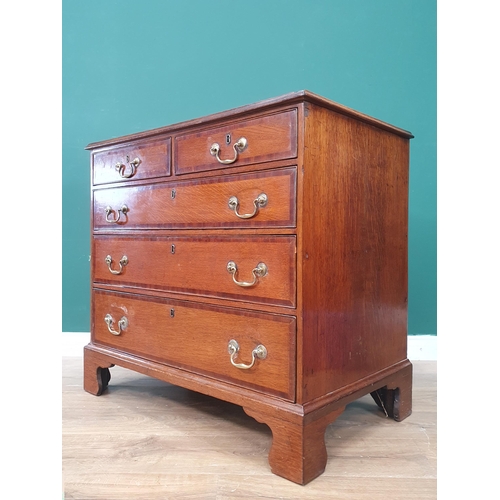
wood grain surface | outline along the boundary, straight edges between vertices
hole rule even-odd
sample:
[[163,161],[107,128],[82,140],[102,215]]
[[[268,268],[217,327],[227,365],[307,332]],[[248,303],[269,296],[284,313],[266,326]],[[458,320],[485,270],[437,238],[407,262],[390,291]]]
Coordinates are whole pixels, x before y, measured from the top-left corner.
[[[212,178],[203,180],[181,181],[95,190],[93,207],[94,221],[94,229],[116,230],[120,228],[131,229],[192,228],[202,228],[237,227],[241,228],[266,226],[289,227],[295,226],[295,198],[296,168],[274,170]],[[234,196],[239,200],[238,214],[243,215],[253,214],[255,208],[254,201],[260,194],[266,194],[268,200],[266,205],[260,208],[254,217],[246,219],[240,219],[228,204],[229,199]],[[110,206],[116,212],[124,203],[129,209],[126,216],[120,219],[118,224],[111,224],[106,221],[106,207]],[[117,213],[108,216],[109,220],[117,219]]]
[[345,116],[333,114],[327,109],[308,104],[305,113],[305,142],[311,146],[304,148],[304,168],[298,182],[302,186],[303,206],[309,201],[298,222],[299,248],[298,259],[299,275],[302,279],[303,330],[298,336],[298,349],[303,368],[302,393],[297,396],[299,402],[307,402],[406,358],[408,284],[407,279],[408,181],[408,140]]
[[[274,315],[230,308],[222,308],[182,301],[95,290],[93,302],[93,320],[92,343],[103,345],[185,370],[201,374],[279,396],[290,401],[295,400],[295,343],[296,321],[294,316]],[[264,345],[267,350],[266,359],[257,360],[252,368],[244,370],[232,366],[228,349],[229,340],[236,340],[241,348],[235,362],[248,365],[252,360],[252,351],[259,345]],[[118,335],[110,333],[104,318],[109,313],[113,319],[112,330],[118,332],[117,322],[123,317],[127,318],[128,326]]]
[[[212,144],[217,143],[220,147],[220,153],[219,157],[222,161],[236,159],[230,166],[239,166],[247,164],[290,158],[294,158],[297,154],[297,109],[292,109],[284,112],[261,116],[241,122],[230,122],[218,127],[194,132],[176,137],[174,143],[174,162],[176,175],[221,168],[221,163],[209,152]],[[244,138],[248,141],[245,149],[236,156],[233,146],[240,138]]]
[[[219,297],[262,303],[271,303],[293,307],[296,300],[296,236],[234,236],[158,237],[152,236],[132,237],[94,236],[93,243],[93,272],[94,286],[98,283],[111,283],[124,287],[171,291],[186,294]],[[255,281],[255,285],[248,287],[240,286],[234,282],[232,274],[228,272],[227,265],[232,260],[236,265],[235,281],[249,283]],[[266,276],[255,278],[252,272],[260,262],[267,266]],[[127,257],[128,263],[122,267],[120,274],[111,274],[110,268],[116,272],[120,272],[119,263],[123,256]],[[112,257],[111,267],[105,262],[108,255]]]
[[[127,183],[132,181],[170,175],[171,169],[170,157],[171,141],[171,137],[165,137],[147,142],[133,143],[119,148],[98,150],[92,154],[93,168],[93,181],[95,185],[122,181]],[[140,162],[133,174],[129,163],[137,158]],[[124,167],[122,174],[129,177],[122,177],[116,167],[117,164],[122,164]]]
[[369,395],[347,405],[346,409],[326,430],[325,438],[328,461],[324,473],[306,486],[300,486],[273,474],[268,466],[268,456],[272,441],[271,429],[246,415],[241,407],[171,385],[117,366],[111,369],[112,379],[108,391],[98,398],[88,394],[82,389],[82,358],[63,358],[62,415],[62,464],[65,500],[139,500],[190,499],[217,500],[266,498],[270,499],[427,500],[436,499],[436,362],[414,361],[413,412],[411,417],[399,423],[385,417]]

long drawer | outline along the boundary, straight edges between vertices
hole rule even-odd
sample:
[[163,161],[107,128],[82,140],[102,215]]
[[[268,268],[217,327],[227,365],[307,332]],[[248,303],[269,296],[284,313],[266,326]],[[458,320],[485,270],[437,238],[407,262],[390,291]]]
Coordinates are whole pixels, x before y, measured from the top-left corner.
[[93,182],[96,185],[117,182],[126,182],[134,180],[147,179],[158,177],[169,176],[171,172],[170,160],[171,138],[167,137],[154,140],[134,142],[123,146],[102,149],[92,153],[92,160]]
[[120,228],[135,229],[247,227],[294,227],[296,222],[295,198],[296,188],[296,167],[282,169],[204,179],[166,183],[98,189],[93,192],[94,230],[111,230]]
[[221,297],[259,303],[266,303],[295,307],[296,259],[296,236],[218,237],[151,237],[147,236],[133,237],[118,237],[114,236],[96,236],[93,241],[93,278],[95,283],[112,283],[117,285],[166,290],[174,292]]
[[239,309],[221,308],[187,302],[93,290],[93,314],[92,343],[103,345],[136,355],[271,394],[293,401],[295,397],[295,371],[296,319],[291,316],[257,313]]
[[174,162],[176,174],[184,174],[221,168],[242,166],[247,164],[275,160],[293,158],[297,157],[297,109],[293,109],[282,112],[233,122],[212,128],[200,130],[177,136],[174,141]]

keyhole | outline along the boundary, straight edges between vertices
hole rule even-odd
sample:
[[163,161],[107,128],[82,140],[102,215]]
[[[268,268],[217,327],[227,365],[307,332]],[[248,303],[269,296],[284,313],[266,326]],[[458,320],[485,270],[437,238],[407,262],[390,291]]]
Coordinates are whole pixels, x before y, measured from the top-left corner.
[[171,198],[174,199],[175,199],[176,195],[176,191],[177,190],[173,189],[171,191]]
[[171,247],[171,253],[174,254],[175,254],[175,244],[172,244]]
[[174,308],[171,308],[170,312],[170,316],[173,318],[175,316],[175,312]]
[[225,138],[226,145],[230,145],[231,143],[231,134],[229,133],[227,134],[226,135],[226,140]]

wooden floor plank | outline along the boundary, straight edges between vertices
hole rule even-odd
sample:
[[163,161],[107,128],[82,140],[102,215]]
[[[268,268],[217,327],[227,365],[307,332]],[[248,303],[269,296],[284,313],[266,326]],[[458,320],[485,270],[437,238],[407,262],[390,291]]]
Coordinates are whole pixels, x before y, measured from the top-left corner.
[[271,498],[294,499],[413,499],[424,500],[436,498],[436,362],[415,361],[414,366],[413,414],[400,424],[385,417],[368,395],[348,405],[345,412],[326,431],[328,462],[324,474],[305,486],[298,486],[271,473],[267,459],[272,436],[268,427],[253,420],[239,407],[117,367],[111,369],[112,377],[108,391],[98,398],[82,390],[82,360],[78,358],[63,358],[63,451],[63,479],[66,500],[113,500],[198,499],[217,500]]

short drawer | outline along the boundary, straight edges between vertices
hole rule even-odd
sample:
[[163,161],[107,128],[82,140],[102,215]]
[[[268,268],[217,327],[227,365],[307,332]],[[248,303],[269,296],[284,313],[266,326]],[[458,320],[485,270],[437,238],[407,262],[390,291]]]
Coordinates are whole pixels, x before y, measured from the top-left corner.
[[245,174],[167,183],[158,183],[141,186],[128,186],[94,190],[94,230],[135,229],[246,227],[295,227],[295,219],[296,167]]
[[174,162],[176,174],[184,174],[228,167],[233,167],[256,163],[292,158],[297,157],[297,110],[293,109],[283,112],[261,116],[212,128],[177,136],[174,140]]
[[110,283],[122,286],[137,287],[182,293],[280,305],[291,307],[295,306],[296,286],[296,245],[295,236],[245,237],[128,237],[96,236],[93,241],[93,283]]
[[93,180],[94,185],[159,177],[171,175],[171,170],[170,161],[171,139],[169,137],[146,142],[139,142],[122,146],[118,146],[92,152]]
[[[92,341],[142,357],[275,395],[293,401],[295,396],[295,357],[296,319],[292,316],[265,314],[230,308],[220,308],[188,302],[93,290],[93,316]],[[231,358],[235,364],[253,365],[249,368],[232,366]],[[230,345],[234,346],[231,356],[229,352]]]

